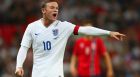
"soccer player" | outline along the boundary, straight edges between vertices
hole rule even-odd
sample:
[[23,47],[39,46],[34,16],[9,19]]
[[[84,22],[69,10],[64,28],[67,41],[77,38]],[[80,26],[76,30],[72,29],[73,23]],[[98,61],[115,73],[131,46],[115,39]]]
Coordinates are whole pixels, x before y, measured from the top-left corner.
[[101,68],[101,64],[100,62],[102,58],[104,59],[106,64],[107,70],[107,76],[104,77],[113,77],[113,71],[111,62],[109,54],[106,51],[106,49],[104,44],[101,38],[95,37],[92,38],[91,36],[85,36],[87,37],[82,37],[77,39],[75,43],[73,53],[71,58],[70,69],[71,73],[73,77],[101,77],[103,73],[102,74]]
[[90,35],[108,35],[115,38],[119,40],[123,38],[124,35],[118,32],[114,32],[100,29],[93,27],[84,27],[76,26],[73,24],[69,22],[65,21],[64,22],[57,20],[58,10],[59,9],[58,2],[57,0],[42,0],[41,8],[42,12],[42,18],[29,24],[23,36],[20,49],[19,50],[17,57],[17,61],[15,74],[22,77],[24,75],[23,64],[27,54],[28,49],[32,46],[33,52],[33,62],[32,77],[64,77],[63,74],[63,60],[64,52],[67,41],[69,37],[72,33],[76,34],[80,33]]

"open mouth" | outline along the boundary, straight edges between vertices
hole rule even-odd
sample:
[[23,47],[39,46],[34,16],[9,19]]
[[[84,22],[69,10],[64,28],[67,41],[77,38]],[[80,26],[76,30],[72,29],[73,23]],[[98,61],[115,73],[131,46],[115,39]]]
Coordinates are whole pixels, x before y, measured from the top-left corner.
[[58,15],[55,13],[54,12],[53,17],[56,17]]

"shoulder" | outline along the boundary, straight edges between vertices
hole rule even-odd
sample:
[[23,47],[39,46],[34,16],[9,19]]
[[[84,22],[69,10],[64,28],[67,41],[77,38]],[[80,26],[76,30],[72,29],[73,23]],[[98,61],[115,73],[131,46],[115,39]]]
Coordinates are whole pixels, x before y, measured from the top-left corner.
[[40,21],[41,23],[40,19],[38,20],[37,20],[31,23],[29,23],[27,27],[30,28],[35,28],[37,26],[35,25],[40,25]]
[[99,37],[94,38],[98,41],[102,41],[103,40]]
[[59,21],[58,26],[59,24],[59,27],[64,29],[71,32],[68,33],[72,33],[74,29],[75,25],[67,21]]
[[82,38],[78,38],[77,37],[76,42],[80,42],[85,40],[85,38],[81,37]]
[[70,22],[66,21],[61,21],[62,24],[67,25],[75,25]]
[[37,26],[35,26],[39,24],[39,20],[38,20],[36,21],[35,21],[31,23],[30,22],[26,28],[26,31],[29,32],[30,32],[34,31]]
[[97,36],[96,41],[97,43],[102,44],[104,43],[102,38],[98,37]]
[[40,24],[41,20],[39,20],[41,19],[37,20],[29,24],[29,25],[33,26],[39,24]]
[[71,23],[67,21],[62,21],[58,20],[62,23]]

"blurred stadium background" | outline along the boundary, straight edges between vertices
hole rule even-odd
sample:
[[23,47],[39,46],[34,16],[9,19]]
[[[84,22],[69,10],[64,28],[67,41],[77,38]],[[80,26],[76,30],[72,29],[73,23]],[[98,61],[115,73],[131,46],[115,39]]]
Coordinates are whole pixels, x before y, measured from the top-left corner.
[[[59,19],[63,21],[64,20],[70,21],[75,24],[82,25],[87,22],[91,22],[94,25],[99,28],[110,30],[118,31],[127,35],[127,40],[123,41],[123,42],[112,39],[103,36],[103,40],[104,38],[107,49],[110,54],[112,60],[114,72],[115,72],[115,77],[140,77],[140,0],[60,0],[60,8]],[[31,22],[41,17],[41,12],[39,6],[39,1],[37,0],[0,0],[0,77],[15,77],[14,75],[16,59],[17,54],[20,44],[20,42],[27,25]],[[64,63],[65,77],[71,77],[69,71],[69,67],[70,59],[73,47],[74,41],[77,37],[70,37],[70,38],[66,49]],[[32,50],[30,49],[24,65],[25,72],[25,76],[23,77],[30,77],[32,66]]]

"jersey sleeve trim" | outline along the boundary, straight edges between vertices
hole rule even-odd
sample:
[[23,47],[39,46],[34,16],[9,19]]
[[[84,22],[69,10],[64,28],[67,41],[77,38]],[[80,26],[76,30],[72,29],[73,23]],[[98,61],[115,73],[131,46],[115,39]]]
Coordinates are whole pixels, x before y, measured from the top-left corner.
[[76,25],[74,29],[74,33],[73,31],[74,35],[78,35],[78,31],[80,26],[78,25]]

